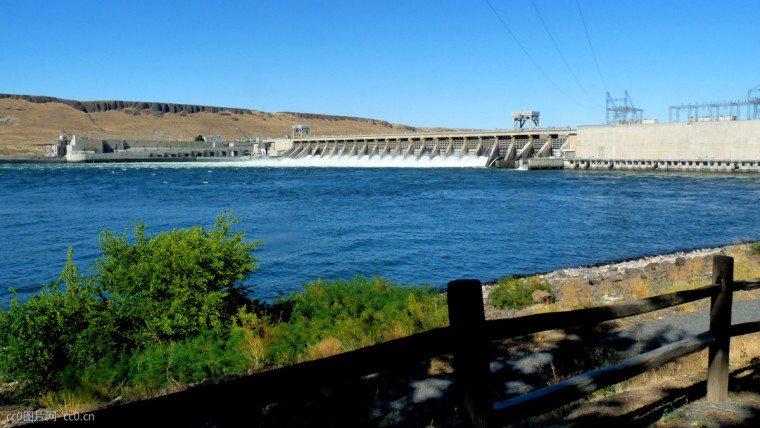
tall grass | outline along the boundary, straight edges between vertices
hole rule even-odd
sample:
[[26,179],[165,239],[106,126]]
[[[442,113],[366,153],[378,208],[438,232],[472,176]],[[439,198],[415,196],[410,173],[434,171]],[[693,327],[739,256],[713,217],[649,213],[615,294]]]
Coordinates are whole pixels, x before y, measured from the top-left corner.
[[448,320],[445,298],[437,292],[426,287],[409,287],[395,286],[383,277],[365,278],[360,276],[350,280],[318,281],[307,284],[303,291],[297,292],[278,302],[272,308],[283,321],[274,328],[271,349],[277,363],[286,364],[305,360],[315,356],[331,354],[338,350],[347,351],[446,325]]

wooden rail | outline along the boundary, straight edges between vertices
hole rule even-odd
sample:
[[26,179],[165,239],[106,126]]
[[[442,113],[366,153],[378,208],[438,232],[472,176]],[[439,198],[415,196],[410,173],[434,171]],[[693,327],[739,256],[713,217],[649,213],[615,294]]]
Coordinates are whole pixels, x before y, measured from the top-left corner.
[[479,420],[486,419],[488,423],[475,426],[497,426],[542,413],[584,397],[602,388],[612,385],[661,366],[678,358],[709,348],[707,395],[709,401],[721,403],[726,401],[728,393],[728,364],[730,337],[760,331],[760,322],[740,324],[732,327],[730,317],[733,291],[748,290],[760,288],[760,280],[733,282],[733,258],[724,256],[714,256],[712,284],[703,288],[662,295],[627,303],[551,314],[544,314],[490,322],[489,338],[518,336],[523,334],[595,323],[641,314],[709,297],[711,301],[709,330],[703,333],[634,357],[613,365],[594,370],[542,389],[493,404],[490,415],[479,415]]
[[[224,424],[245,423],[247,413],[220,409],[252,409],[287,398],[306,396],[321,388],[342,384],[376,373],[408,368],[442,354],[453,354],[455,383],[468,424],[475,427],[499,426],[530,416],[543,413],[586,396],[600,389],[661,366],[678,358],[709,348],[707,398],[720,403],[727,399],[729,346],[731,337],[760,331],[760,321],[731,326],[730,317],[733,291],[760,289],[760,280],[733,282],[733,258],[715,255],[712,284],[698,289],[666,294],[626,303],[555,313],[540,314],[510,319],[485,321],[481,283],[477,280],[459,280],[450,282],[447,288],[450,326],[421,333],[330,357],[251,375],[220,383],[195,386],[184,391],[129,404],[117,405],[93,412],[97,426],[132,426],[148,416],[151,425],[182,426],[200,426],[209,421]],[[606,367],[600,368],[536,391],[494,403],[492,379],[487,352],[488,342],[549,330],[596,324],[602,322],[646,313],[711,297],[710,330]],[[59,419],[55,426],[67,424]]]

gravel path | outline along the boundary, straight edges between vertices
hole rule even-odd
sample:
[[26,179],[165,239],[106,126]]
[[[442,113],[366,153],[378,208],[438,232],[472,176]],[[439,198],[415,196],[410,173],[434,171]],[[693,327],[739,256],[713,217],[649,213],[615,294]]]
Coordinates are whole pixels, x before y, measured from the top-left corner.
[[[696,312],[669,318],[652,321],[635,328],[631,328],[618,333],[619,337],[635,340],[638,338],[641,342],[655,344],[659,347],[709,330],[709,310],[707,308]],[[756,321],[760,321],[760,299],[754,300],[734,301],[732,305],[732,324]],[[633,352],[634,348],[628,351]]]

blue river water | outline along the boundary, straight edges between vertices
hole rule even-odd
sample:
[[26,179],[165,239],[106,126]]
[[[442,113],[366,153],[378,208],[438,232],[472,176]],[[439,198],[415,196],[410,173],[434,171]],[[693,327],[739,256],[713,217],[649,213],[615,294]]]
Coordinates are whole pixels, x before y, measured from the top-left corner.
[[381,274],[400,284],[424,284],[439,287],[456,278],[477,278],[487,282],[506,275],[523,274],[760,239],[760,175],[710,173],[523,171],[471,168],[311,168],[198,163],[176,164],[0,165],[0,304],[7,305],[8,287],[13,287],[22,295],[38,291],[42,284],[58,277],[64,264],[68,247],[74,247],[74,260],[84,272],[99,255],[98,230],[131,231],[134,219],[141,219],[152,233],[197,225],[212,226],[217,215],[232,208],[241,221],[234,227],[249,239],[264,241],[257,251],[260,267],[248,278],[255,286],[254,298],[266,299],[301,288],[305,281]]

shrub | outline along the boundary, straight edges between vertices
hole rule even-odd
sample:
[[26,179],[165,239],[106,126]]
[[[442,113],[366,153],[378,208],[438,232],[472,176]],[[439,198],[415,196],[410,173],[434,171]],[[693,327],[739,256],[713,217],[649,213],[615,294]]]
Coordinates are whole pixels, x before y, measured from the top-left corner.
[[749,246],[750,252],[754,254],[760,254],[760,241],[752,243]]
[[107,328],[98,328],[97,322],[102,318],[98,311],[99,303],[94,296],[93,288],[86,284],[71,261],[72,253],[70,248],[67,262],[60,278],[44,286],[41,292],[28,298],[23,304],[11,288],[13,297],[7,310],[0,309],[0,373],[8,381],[19,381],[22,390],[33,394],[58,386],[58,372],[70,364],[78,364],[100,358],[113,349]]
[[240,306],[250,303],[245,297],[251,288],[241,283],[258,265],[251,253],[261,242],[247,243],[243,241],[244,233],[230,234],[230,226],[238,220],[231,218],[231,212],[219,216],[213,229],[207,230],[201,227],[171,231],[150,237],[145,234],[145,226],[138,222],[134,229],[135,244],[127,242],[126,232],[120,236],[111,231],[102,231],[99,239],[103,256],[95,262],[95,282],[100,292],[107,297],[108,305],[128,343],[143,346],[161,341],[184,339],[205,330],[227,325]]
[[193,383],[209,378],[216,378],[226,375],[244,372],[248,368],[247,359],[243,355],[236,351],[236,345],[240,338],[223,332],[205,331],[192,338],[164,344],[159,344],[133,354],[129,359],[127,381],[130,386],[140,386],[148,390],[155,390],[167,385],[176,385]]
[[250,288],[241,283],[258,264],[250,253],[260,244],[243,242],[243,233],[231,234],[229,230],[234,221],[228,213],[219,216],[213,229],[193,228],[148,236],[142,223],[135,224],[133,243],[126,236],[103,230],[100,235],[101,256],[94,264],[94,275],[83,277],[69,257],[60,278],[23,303],[15,295],[7,310],[0,309],[0,382],[16,382],[18,393],[25,398],[37,397],[38,404],[84,410],[92,402],[108,401],[117,395],[145,397],[169,385],[185,384],[231,374],[324,357],[446,325],[448,321],[445,298],[429,287],[395,286],[382,277],[329,281],[316,281],[267,307],[245,297]]
[[[258,264],[250,253],[260,244],[243,242],[243,233],[231,234],[229,228],[235,221],[228,212],[217,217],[214,229],[206,230],[200,226],[147,237],[142,223],[135,224],[135,244],[127,242],[126,234],[119,236],[109,231],[100,232],[100,244],[104,255],[95,262],[95,276],[83,278],[71,260],[71,249],[62,276],[22,303],[15,294],[7,310],[0,309],[0,381],[18,381],[20,393],[29,396],[64,386],[71,391],[88,385],[71,385],[72,375],[62,378],[65,369],[74,374],[78,370],[102,364],[102,360],[119,361],[136,351],[191,338],[207,332],[228,330],[239,308],[253,303],[244,296],[251,289],[241,283]],[[203,373],[216,373],[213,368],[203,368],[183,357],[204,348],[194,342],[173,348],[167,353],[180,368],[180,379],[195,379]]]
[[533,305],[533,300],[532,295],[535,290],[543,290],[549,292],[552,296],[556,296],[553,289],[549,284],[532,277],[517,279],[510,277],[499,279],[497,285],[493,288],[489,294],[489,302],[493,305],[502,308],[508,308],[521,309]]
[[250,369],[258,369],[268,366],[272,360],[271,345],[274,332],[274,326],[271,320],[268,316],[246,311],[248,308],[240,308],[238,312],[233,318],[232,334],[239,339],[236,346],[237,352],[244,356],[248,360]]

